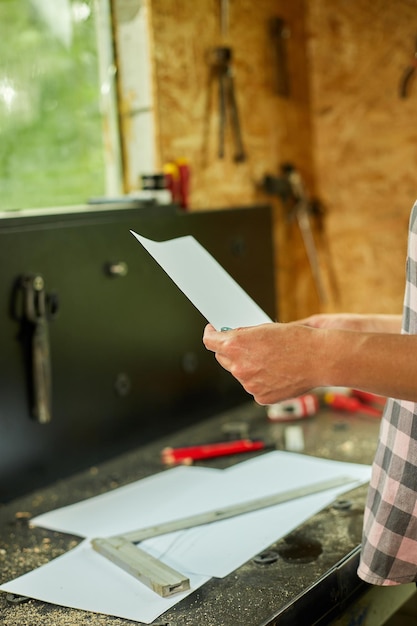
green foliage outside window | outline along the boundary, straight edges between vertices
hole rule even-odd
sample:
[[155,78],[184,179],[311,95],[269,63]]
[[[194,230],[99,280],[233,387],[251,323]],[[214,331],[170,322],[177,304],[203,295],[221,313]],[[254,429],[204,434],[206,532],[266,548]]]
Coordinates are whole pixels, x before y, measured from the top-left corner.
[[103,123],[100,106],[97,41],[93,10],[93,0],[74,1],[68,0],[0,0],[0,210],[5,210],[82,204],[91,197],[105,195],[105,172],[103,138]]

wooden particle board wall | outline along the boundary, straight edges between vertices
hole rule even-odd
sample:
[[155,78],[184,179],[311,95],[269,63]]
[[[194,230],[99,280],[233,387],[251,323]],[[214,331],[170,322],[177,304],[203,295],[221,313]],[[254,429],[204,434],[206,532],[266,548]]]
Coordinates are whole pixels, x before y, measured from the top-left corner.
[[401,312],[403,292],[408,219],[411,207],[417,197],[417,128],[415,124],[417,105],[417,79],[411,78],[406,98],[400,97],[400,85],[405,69],[413,64],[417,34],[417,2],[410,0],[387,2],[383,0],[314,0],[308,3],[308,33],[307,42],[310,67],[314,164],[317,189],[328,210],[328,229],[341,292],[338,309],[353,309],[362,312],[380,311],[390,313]]
[[[191,168],[191,210],[212,209],[269,201],[274,205],[278,307],[281,320],[286,321],[320,311],[400,312],[403,293],[408,214],[416,196],[417,132],[414,119],[417,106],[417,79],[411,81],[407,99],[399,97],[398,88],[401,75],[413,59],[417,27],[417,0],[308,0],[258,0],[229,0],[229,31],[221,37],[219,0],[149,0],[149,5],[158,167],[175,158],[187,157]],[[319,198],[324,208],[328,248],[316,239],[326,300],[319,300],[306,251],[296,221],[289,221],[280,200],[265,195],[260,186],[265,174],[279,175],[281,163],[290,161],[300,170],[310,195]],[[225,44],[232,47],[236,94],[246,155],[244,163],[233,162],[233,139],[228,129],[224,159],[218,158],[218,93],[210,77],[207,53],[211,48]],[[289,97],[277,94],[275,87],[277,65],[269,29],[271,19],[281,17],[288,26],[286,45],[290,86]],[[333,289],[332,277],[336,278],[338,290]]]
[[[291,161],[303,170],[309,185],[313,184],[311,148],[311,137],[303,1],[297,0],[290,2],[271,0],[229,0],[229,32],[223,37],[220,26],[220,1],[204,0],[194,3],[184,0],[152,0],[150,7],[158,145],[161,165],[179,157],[187,157],[192,171],[191,210],[213,209],[271,201],[275,208],[275,236],[277,251],[277,287],[281,320],[291,317],[291,310],[303,310],[302,303],[316,302],[314,287],[307,271],[307,282],[301,275],[298,285],[304,296],[299,297],[294,287],[295,276],[306,261],[293,245],[299,236],[293,224],[288,224],[280,202],[264,194],[261,188],[265,174],[279,176],[281,163]],[[233,162],[235,144],[230,122],[226,126],[225,157],[218,158],[219,106],[217,80],[210,80],[209,50],[222,45],[231,46],[233,55],[232,63],[236,98],[246,159],[240,163]],[[274,58],[275,48],[270,33],[271,19],[281,17],[288,26],[287,52],[291,97],[281,97],[276,90],[277,74],[280,70]]]

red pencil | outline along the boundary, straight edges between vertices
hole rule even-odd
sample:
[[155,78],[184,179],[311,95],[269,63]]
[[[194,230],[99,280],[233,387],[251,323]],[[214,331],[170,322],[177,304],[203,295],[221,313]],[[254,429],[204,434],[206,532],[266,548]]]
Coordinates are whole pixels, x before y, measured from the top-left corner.
[[192,461],[253,451],[260,450],[265,447],[264,441],[258,440],[254,441],[252,440],[245,439],[228,442],[224,442],[176,448],[168,447],[164,448],[161,453],[162,462],[167,465],[182,464],[191,464]]

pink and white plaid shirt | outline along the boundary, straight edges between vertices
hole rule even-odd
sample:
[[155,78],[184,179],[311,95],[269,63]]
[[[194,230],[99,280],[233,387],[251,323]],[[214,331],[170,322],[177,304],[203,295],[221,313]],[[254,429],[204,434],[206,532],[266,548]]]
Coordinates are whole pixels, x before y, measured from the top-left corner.
[[[381,424],[378,446],[373,465],[364,518],[361,558],[358,574],[361,579],[375,585],[396,585],[417,581],[417,403],[393,399],[388,399]],[[417,334],[417,201],[410,215],[405,295],[404,300],[402,332],[406,334]]]

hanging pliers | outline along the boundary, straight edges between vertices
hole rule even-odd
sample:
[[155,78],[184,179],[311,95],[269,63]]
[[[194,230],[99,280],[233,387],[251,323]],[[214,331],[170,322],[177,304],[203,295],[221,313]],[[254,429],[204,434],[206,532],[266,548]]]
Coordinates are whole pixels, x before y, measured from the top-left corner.
[[231,129],[235,145],[234,162],[240,162],[245,161],[246,156],[243,144],[239,115],[234,85],[234,78],[232,66],[232,49],[226,46],[222,46],[212,49],[209,57],[212,68],[213,75],[217,77],[219,94],[219,145],[218,154],[219,158],[223,158],[225,153],[225,137],[227,121],[230,119]]

